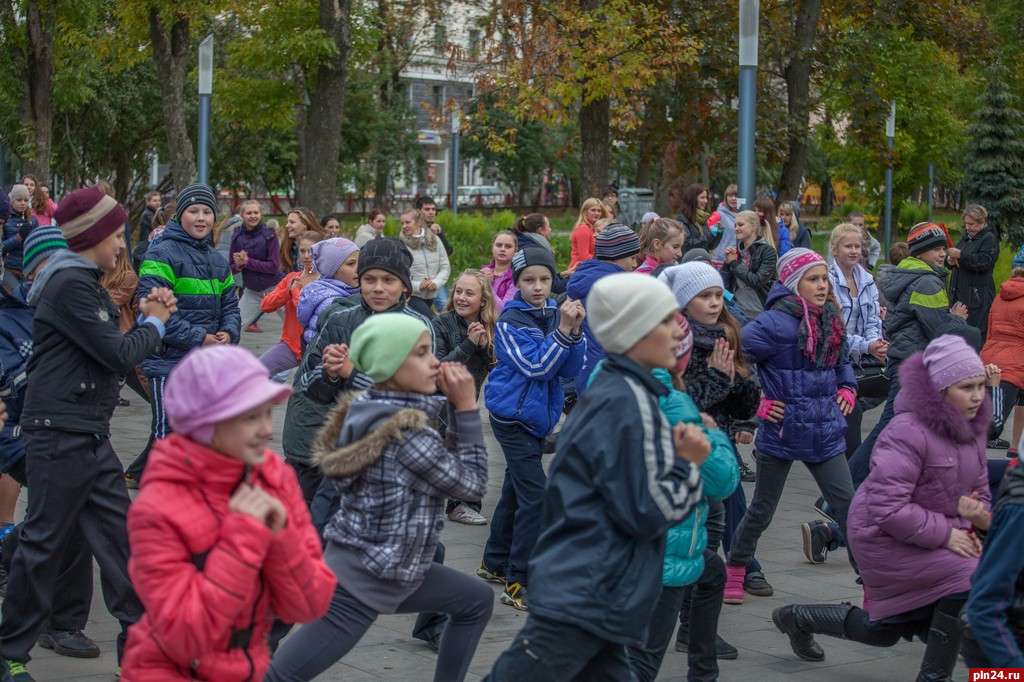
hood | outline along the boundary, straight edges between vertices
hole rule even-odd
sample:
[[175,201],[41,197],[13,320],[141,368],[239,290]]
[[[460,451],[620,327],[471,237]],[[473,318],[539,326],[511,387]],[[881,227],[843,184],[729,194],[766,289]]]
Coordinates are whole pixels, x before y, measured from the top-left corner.
[[518,244],[519,248],[525,248],[529,246],[540,246],[553,253],[553,248],[548,239],[537,233],[530,233],[524,232],[518,234]]
[[402,441],[405,431],[428,428],[430,419],[436,418],[442,406],[440,401],[430,396],[408,393],[372,391],[354,398],[343,399],[331,410],[312,447],[314,459],[326,476],[336,478],[356,476],[378,460],[387,446]]
[[793,295],[793,292],[786,287],[781,282],[776,281],[773,285],[768,294],[765,303],[764,309],[767,310],[771,308],[780,300],[789,296]]
[[1000,298],[1007,301],[1015,300],[1024,296],[1024,277],[1012,277],[1004,282],[999,293]]
[[179,223],[173,219],[167,223],[166,228],[160,235],[162,239],[169,239],[190,244],[202,249],[209,249],[212,245],[212,231],[202,240],[196,239],[187,233]]
[[31,285],[26,303],[33,306],[37,305],[42,296],[47,284],[54,274],[65,269],[76,268],[99,271],[98,265],[80,255],[67,249],[61,249],[54,252],[49,258],[44,266],[40,269]]
[[279,483],[271,471],[279,469],[268,465],[271,459],[279,456],[267,448],[264,452],[264,463],[252,468],[236,459],[186,437],[176,433],[154,443],[141,483],[143,487],[158,482],[184,485],[193,488],[230,495],[240,483],[247,478],[259,477],[276,487]]
[[921,422],[943,439],[957,443],[966,444],[986,435],[991,421],[991,401],[987,390],[984,401],[976,416],[970,422],[944,398],[941,392],[934,389],[923,361],[923,352],[917,352],[900,365],[900,390],[896,398],[895,409],[896,414],[907,412],[912,414]]
[[[308,326],[313,315],[319,308],[321,304],[329,299],[333,300],[348,298],[359,294],[359,286],[352,287],[338,280],[326,278],[322,278],[309,283],[303,290],[296,312],[298,318],[304,327]],[[345,307],[351,307],[348,303]]]
[[902,260],[898,266],[885,272],[885,276],[878,284],[885,299],[895,304],[900,298],[904,291],[920,278],[925,277],[936,277],[943,278],[945,274],[945,268],[935,268],[915,257],[907,257]]
[[580,263],[572,274],[567,285],[566,292],[569,297],[578,300],[584,300],[597,280],[605,276],[625,272],[622,268],[610,262],[596,259],[590,259]]
[[27,298],[33,282],[27,281],[23,281],[9,293],[0,289],[0,307],[5,308],[29,308]]

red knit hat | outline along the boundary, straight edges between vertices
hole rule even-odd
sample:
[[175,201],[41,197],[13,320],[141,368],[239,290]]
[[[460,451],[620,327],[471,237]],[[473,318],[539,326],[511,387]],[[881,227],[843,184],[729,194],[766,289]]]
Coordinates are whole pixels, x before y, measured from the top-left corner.
[[911,256],[916,256],[939,246],[948,246],[947,235],[939,225],[929,222],[921,222],[912,227],[908,235],[908,245]]
[[100,243],[127,222],[127,212],[117,201],[96,187],[86,187],[67,194],[60,202],[54,217],[66,239],[70,250],[76,252],[84,251]]

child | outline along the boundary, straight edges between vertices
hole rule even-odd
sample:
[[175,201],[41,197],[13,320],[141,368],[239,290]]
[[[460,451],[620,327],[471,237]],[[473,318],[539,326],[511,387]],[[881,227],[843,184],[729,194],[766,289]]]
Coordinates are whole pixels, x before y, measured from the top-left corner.
[[519,610],[527,609],[527,565],[540,528],[540,504],[546,479],[541,463],[544,440],[558,422],[562,410],[564,395],[560,379],[575,377],[583,363],[586,345],[581,329],[585,313],[581,302],[568,298],[559,309],[550,297],[556,262],[547,250],[532,247],[518,251],[513,259],[514,278],[519,291],[503,312],[497,324],[495,347],[497,365],[491,374],[485,392],[485,400],[495,438],[501,446],[506,460],[506,470],[500,498],[492,515],[491,530],[477,574],[483,579],[506,585],[500,601]]
[[410,303],[423,315],[430,318],[434,315],[433,306],[441,288],[445,285],[450,275],[450,266],[446,250],[438,235],[423,221],[418,211],[410,210],[401,215],[402,229],[399,237],[412,256],[410,274],[413,287]]
[[738,186],[734,184],[729,184],[725,191],[724,199],[708,219],[708,226],[713,241],[718,240],[712,253],[713,264],[719,268],[724,264],[726,249],[735,248],[736,242],[735,228],[736,214],[739,208],[738,193]]
[[879,292],[879,303],[882,308],[891,308],[891,304],[884,298],[883,282],[889,278],[902,260],[910,255],[907,242],[894,242],[890,248],[888,254],[888,262],[879,265],[875,274],[875,282]]
[[323,560],[319,539],[312,526],[295,477],[276,453],[265,448],[273,435],[272,408],[286,399],[291,389],[269,380],[265,367],[247,350],[229,346],[213,346],[192,351],[171,373],[164,393],[167,415],[175,434],[155,444],[145,478],[129,513],[128,530],[133,552],[128,566],[146,614],[130,631],[121,678],[127,682],[158,679],[216,679],[224,682],[262,679],[271,659],[267,639],[274,617],[290,623],[311,621],[325,614],[337,581]]
[[501,231],[496,234],[492,242],[492,261],[487,265],[483,266],[481,270],[490,281],[491,286],[497,312],[500,314],[506,304],[511,301],[517,291],[514,283],[511,262],[517,248],[517,242],[516,235],[510,231]]
[[[497,316],[491,287],[485,275],[477,270],[465,270],[456,281],[446,311],[434,318],[431,322],[435,344],[434,352],[442,362],[459,362],[466,366],[473,377],[477,398],[491,368],[494,364],[494,339]],[[471,525],[486,525],[487,519],[480,514],[480,506],[478,502],[449,499],[446,508],[448,519],[453,522]]]
[[666,531],[694,512],[703,494],[699,469],[711,447],[701,427],[689,423],[670,427],[657,402],[670,391],[650,374],[654,368],[674,368],[683,336],[675,300],[667,286],[653,278],[624,272],[600,279],[587,297],[592,330],[609,355],[562,430],[544,496],[540,534],[530,564],[531,589],[528,619],[509,649],[497,659],[489,679],[498,682],[530,680],[631,680],[627,646],[644,646],[645,623],[650,623],[662,586]]
[[272,377],[296,367],[301,359],[303,343],[303,327],[297,315],[297,307],[304,289],[310,284],[318,280],[320,276],[314,268],[313,249],[320,239],[320,234],[313,232],[306,232],[298,235],[299,255],[302,266],[301,271],[288,273],[278,283],[275,288],[264,296],[260,304],[261,312],[270,313],[284,307],[285,314],[280,341],[265,352],[260,359]]
[[53,225],[53,217],[56,211],[57,205],[50,197],[48,193],[48,188],[43,184],[39,184],[36,177],[30,174],[25,174],[22,179],[22,182],[27,188],[31,196],[31,208],[33,216],[37,219],[38,226],[48,226]]
[[120,621],[122,632],[118,639],[118,654],[122,651],[125,630],[143,614],[127,573],[129,549],[124,525],[129,503],[121,464],[109,441],[109,422],[116,405],[120,377],[158,348],[166,323],[177,307],[170,290],[155,288],[139,301],[143,321],[125,335],[118,330],[118,312],[99,282],[101,272],[114,269],[118,253],[124,249],[123,233],[128,213],[113,199],[94,186],[73,191],[62,199],[56,218],[71,250],[54,252],[29,291],[28,304],[34,306],[33,343],[21,423],[30,468],[28,482],[33,498],[47,503],[33,504],[19,533],[19,549],[14,553],[0,627],[0,652],[4,677],[16,680],[32,679],[24,667],[49,614],[67,545],[79,526],[100,566],[108,610]]
[[881,244],[872,234],[865,221],[865,213],[858,211],[847,214],[847,221],[860,229],[863,237],[862,252],[862,257],[861,262],[865,268],[874,270],[881,257]]
[[326,214],[320,218],[320,224],[323,229],[324,238],[327,239],[337,238],[342,236],[342,229],[340,221],[336,215],[332,214]]
[[[567,293],[570,298],[585,302],[594,284],[603,277],[633,271],[636,264],[636,259],[641,249],[641,241],[633,231],[625,225],[618,224],[600,233],[595,241],[595,258],[582,262],[570,278]],[[594,336],[588,324],[584,318],[583,331],[587,344],[583,365],[575,378],[575,385],[578,391],[583,391],[589,384],[589,378],[600,360],[605,356],[605,352]]]
[[148,242],[150,233],[153,227],[153,221],[155,216],[160,210],[162,201],[162,197],[159,191],[151,191],[145,194],[145,207],[141,215],[139,226],[139,243],[143,244]]
[[[917,681],[934,682],[950,680],[959,652],[961,610],[965,603],[982,548],[973,530],[988,531],[990,497],[985,449],[990,412],[985,390],[986,370],[976,352],[959,336],[945,335],[934,340],[900,366],[901,389],[897,401],[897,413],[878,440],[870,474],[857,491],[849,511],[848,536],[864,586],[864,609],[845,604],[791,605],[776,609],[772,617],[777,628],[788,635],[793,652],[803,660],[822,661],[826,655],[812,635],[824,634],[876,646],[891,647],[902,638],[919,637],[928,641]],[[1019,554],[1019,544],[1011,553]]]
[[20,282],[22,278],[22,246],[25,239],[28,235],[38,224],[31,210],[31,195],[26,185],[18,184],[13,186],[9,194],[10,206],[10,212],[3,227],[3,243],[4,287],[8,292],[13,290]]
[[639,274],[652,274],[658,266],[676,264],[682,256],[683,236],[683,226],[672,219],[658,218],[643,230],[640,235],[641,254],[644,258],[642,263],[634,270]]
[[797,204],[790,202],[782,202],[779,206],[778,215],[780,223],[780,235],[784,227],[793,248],[811,248],[811,235],[810,230],[799,223]]
[[231,240],[230,259],[232,273],[241,274],[244,290],[241,299],[241,316],[245,331],[252,333],[258,333],[262,331],[256,321],[261,313],[260,301],[278,281],[278,273],[281,269],[280,247],[276,234],[262,222],[262,216],[259,202],[255,200],[248,200],[241,205],[242,229],[236,232]]
[[579,263],[594,257],[595,242],[596,234],[595,224],[600,220],[608,217],[607,209],[600,199],[592,197],[585,200],[581,207],[577,223],[570,235],[571,249],[571,258],[568,270],[572,273]]
[[748,510],[737,528],[727,565],[728,587],[741,586],[758,541],[772,520],[793,461],[802,461],[812,474],[840,527],[845,533],[846,515],[854,491],[845,457],[845,416],[851,411],[856,398],[856,382],[847,354],[840,311],[830,294],[827,268],[823,257],[808,249],[795,247],[779,260],[779,280],[770,291],[765,311],[743,328],[742,351],[755,363],[763,394],[757,414],[761,422],[755,440],[758,459],[757,484]]
[[667,531],[661,593],[647,628],[647,638],[643,647],[629,646],[630,665],[638,682],[650,682],[656,677],[681,609],[688,613],[686,639],[689,662],[689,679],[717,679],[718,671],[717,658],[722,658],[721,645],[729,646],[717,634],[725,577],[724,564],[711,540],[707,529],[709,502],[720,503],[738,487],[739,475],[732,447],[727,436],[699,411],[693,400],[682,389],[682,377],[691,361],[693,336],[685,316],[679,319],[685,334],[673,372],[660,368],[654,369],[653,375],[670,393],[659,399],[659,408],[671,427],[683,422],[701,427],[711,446],[710,454],[700,470],[705,499],[698,502],[694,511],[682,521]]
[[[179,300],[179,310],[168,322],[161,350],[145,359],[143,370],[149,382],[152,413],[152,433],[155,439],[164,438],[170,431],[164,409],[163,391],[167,377],[173,367],[193,348],[209,345],[237,344],[240,336],[241,322],[233,278],[227,261],[214,250],[210,234],[215,220],[216,196],[211,187],[201,184],[186,186],[177,197],[176,212],[158,241],[150,247],[140,271],[140,280],[137,296],[143,300],[153,288],[166,287],[174,291]],[[145,456],[140,456],[129,468],[129,475],[140,481],[146,462]]]
[[781,240],[783,232],[779,228],[779,223],[774,202],[770,196],[762,195],[754,202],[753,209],[757,215],[764,234],[771,235],[770,242],[776,246],[778,255],[782,255],[793,246],[789,241],[788,230],[784,230],[786,237],[786,243]]
[[367,219],[368,222],[360,226],[357,230],[354,241],[358,247],[362,248],[368,242],[373,239],[383,236],[385,225],[386,227],[386,214],[379,209],[372,209],[369,213]]
[[[355,369],[374,383],[368,392],[338,404],[319,435],[318,465],[342,493],[341,506],[326,529],[326,561],[339,580],[326,617],[289,636],[273,658],[267,682],[310,680],[349,653],[381,613],[443,612],[452,616],[440,644],[434,678],[435,682],[460,682],[465,677],[477,645],[493,609],[493,592],[470,576],[432,561],[441,531],[444,497],[479,500],[487,488],[487,461],[472,375],[458,363],[440,363],[432,352],[431,333],[421,320],[397,312],[371,316],[352,334],[349,358]],[[435,419],[442,404],[433,397],[440,387],[454,408],[458,446],[448,450],[428,420]]]
[[[1021,352],[1024,347],[1024,246],[1013,256],[1011,277],[1003,283],[989,313],[988,334],[980,355],[985,362],[997,365],[1001,371],[1001,381],[993,396],[993,421],[988,440],[993,441],[1000,438],[1005,424],[1014,408],[1024,403],[1024,356]],[[1017,457],[1017,444],[1024,429],[1024,420],[1014,419],[1013,438],[1006,457]]]
[[308,231],[312,231],[322,235],[323,231],[315,215],[309,208],[296,207],[287,214],[284,229],[284,236],[280,241],[280,270],[285,273],[301,269],[301,264],[299,259],[297,239],[300,234]]
[[[550,252],[554,259],[554,250],[549,241],[552,231],[549,220],[545,215],[538,213],[532,213],[519,218],[513,227],[513,231],[517,238],[517,251],[530,246],[540,247]],[[552,283],[552,294],[557,295],[565,293],[568,280],[568,274],[556,273]]]
[[[752,423],[761,397],[760,390],[741,352],[741,328],[724,304],[725,291],[721,275],[708,262],[692,262],[667,269],[661,278],[671,289],[693,332],[693,355],[683,376],[687,393],[702,412],[709,414],[732,442],[751,443],[756,425]],[[745,601],[745,593],[761,596],[772,596],[773,588],[766,580],[759,562],[754,558],[749,562],[742,584],[727,585],[726,603],[737,604]],[[735,532],[748,507],[744,489],[738,487],[724,502],[724,526],[719,533],[726,554],[732,548]],[[741,473],[749,469],[736,452],[735,457]],[[685,642],[688,631],[682,626],[676,641]],[[681,616],[681,624],[687,623],[685,611]],[[712,543],[712,549],[717,551],[717,543]]]
[[335,238],[315,243],[311,250],[312,265],[318,277],[302,290],[297,309],[298,320],[303,327],[302,337],[306,344],[314,340],[318,331],[321,314],[334,302],[350,299],[349,304],[358,305],[354,298],[359,292],[358,273],[359,249],[354,242],[344,238]]
[[304,357],[294,381],[295,392],[289,400],[282,437],[285,460],[297,471],[305,500],[310,504],[322,480],[322,474],[312,461],[312,446],[316,432],[322,425],[330,408],[344,391],[367,389],[373,383],[368,376],[355,370],[349,359],[348,345],[355,329],[373,315],[384,312],[401,312],[429,324],[428,320],[408,306],[408,297],[412,287],[409,278],[410,254],[396,239],[381,238],[370,241],[359,253],[357,276],[362,295],[348,299],[340,299],[320,313],[317,336],[307,346]]
[[737,305],[749,319],[755,318],[762,310],[775,277],[778,255],[771,241],[771,234],[753,211],[742,211],[736,215],[735,226],[736,248],[730,248],[725,250],[725,263],[722,268],[723,278],[734,294]]

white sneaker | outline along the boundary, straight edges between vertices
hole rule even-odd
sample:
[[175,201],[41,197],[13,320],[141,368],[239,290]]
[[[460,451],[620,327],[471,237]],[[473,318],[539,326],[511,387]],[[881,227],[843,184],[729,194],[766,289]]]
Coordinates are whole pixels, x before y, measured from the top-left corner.
[[460,503],[447,514],[449,520],[453,522],[468,525],[485,525],[489,522],[483,515],[464,504]]

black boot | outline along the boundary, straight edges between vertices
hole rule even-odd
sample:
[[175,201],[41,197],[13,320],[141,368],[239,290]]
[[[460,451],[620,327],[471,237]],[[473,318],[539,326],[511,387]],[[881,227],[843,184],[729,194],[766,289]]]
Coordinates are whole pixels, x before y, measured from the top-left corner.
[[926,649],[918,677],[916,682],[950,682],[957,660],[960,647],[961,623],[957,616],[942,612],[936,609],[933,614],[929,629]]
[[847,604],[825,604],[823,605],[790,605],[778,608],[772,614],[772,621],[778,629],[789,637],[792,650],[801,659],[815,662],[824,660],[826,654],[813,638],[813,634],[817,633],[846,639],[845,621],[847,616],[853,607]]

